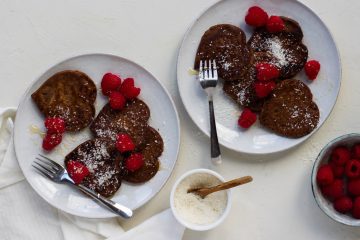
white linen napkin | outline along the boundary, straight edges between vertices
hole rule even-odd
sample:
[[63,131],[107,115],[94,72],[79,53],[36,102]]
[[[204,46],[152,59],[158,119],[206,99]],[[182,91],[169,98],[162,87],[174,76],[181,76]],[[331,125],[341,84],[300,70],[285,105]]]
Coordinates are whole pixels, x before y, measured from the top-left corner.
[[152,217],[138,226],[126,232],[122,228],[116,218],[104,219],[90,219],[78,217],[65,213],[52,207],[37,195],[25,180],[16,158],[12,138],[13,123],[16,112],[16,108],[0,108],[0,239],[4,240],[29,239],[34,239],[39,240],[43,239],[88,240],[146,240],[150,239],[165,240],[171,239],[180,240],[184,232],[185,228],[176,221],[170,209],[168,209]]
[[0,189],[2,188],[20,181],[24,179],[24,177],[18,165],[17,160],[13,161],[15,154],[12,138],[13,120],[15,118],[16,108],[7,108],[5,109],[0,109],[0,167]]

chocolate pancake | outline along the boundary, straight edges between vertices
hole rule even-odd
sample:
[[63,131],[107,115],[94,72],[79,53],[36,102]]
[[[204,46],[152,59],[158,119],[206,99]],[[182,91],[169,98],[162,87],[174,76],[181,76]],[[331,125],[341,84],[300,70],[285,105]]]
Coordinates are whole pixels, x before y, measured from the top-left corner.
[[308,49],[302,42],[303,34],[300,25],[295,21],[289,18],[281,17],[285,24],[285,30],[277,33],[269,33],[265,27],[257,28],[249,40],[248,45],[255,54],[261,52],[265,56],[264,61],[272,63],[280,69],[280,79],[287,79],[292,77],[302,70],[308,58]]
[[110,197],[118,190],[121,185],[122,173],[120,164],[123,160],[123,158],[113,145],[111,140],[105,139],[98,138],[86,141],[77,147],[65,157],[65,166],[69,160],[79,161],[89,169],[90,174],[86,177],[84,179],[81,184],[91,189],[105,197]]
[[199,68],[200,60],[210,60],[215,59],[217,64],[219,77],[227,81],[237,80],[244,77],[246,75],[249,65],[251,57],[251,53],[246,43],[246,37],[243,31],[238,27],[228,24],[220,24],[211,27],[205,32],[201,39],[196,55],[194,66],[195,70]]
[[[303,35],[302,31],[298,23],[291,19],[284,17],[282,17],[285,23],[285,30],[278,33],[271,33],[267,32],[266,28],[257,28],[248,43],[253,52],[248,72],[243,78],[230,82],[225,82],[223,86],[224,92],[240,106],[250,108],[252,111],[259,112],[267,98],[257,98],[254,88],[254,83],[256,80],[256,71],[255,67],[258,62],[269,62],[279,67],[281,73],[280,76],[281,79],[287,78],[296,74],[302,69],[307,59],[307,48],[301,42]],[[284,57],[286,61],[282,61]],[[280,65],[286,63],[284,66]]]
[[93,119],[95,114],[94,102],[95,102],[97,91],[94,83],[86,74],[79,71],[72,71],[68,70],[57,73],[44,82],[39,89],[34,92],[31,96],[33,100],[41,112],[47,117],[59,117],[65,120],[66,131],[73,132],[78,131],[88,126]]
[[256,80],[256,70],[255,65],[260,62],[265,61],[266,56],[263,52],[259,52],[253,54],[250,66],[247,73],[244,78],[239,79],[234,81],[225,81],[223,85],[223,91],[233,100],[241,107],[245,107],[249,108],[253,111],[258,112],[260,111],[265,100],[264,98],[257,98],[255,91],[254,84]]
[[317,105],[312,101],[312,94],[309,88],[301,81],[292,79],[288,79],[283,81],[277,85],[270,97],[264,104],[259,118],[262,125],[270,129],[280,135],[293,138],[298,138],[307,135],[315,129],[318,123],[320,113]]
[[144,165],[138,170],[133,172],[127,171],[124,175],[124,180],[133,183],[142,183],[147,181],[151,179],[158,172],[159,166],[159,161],[158,159],[161,155],[163,151],[164,146],[163,141],[160,135],[156,130],[151,127],[147,127],[146,136],[146,144],[145,148],[141,152],[144,157]]
[[91,131],[95,137],[109,138],[115,141],[117,134],[122,133],[126,133],[130,135],[136,146],[138,150],[143,148],[145,143],[146,130],[147,126],[147,122],[150,116],[150,111],[147,105],[142,101],[138,99],[136,99],[127,102],[125,108],[121,110],[115,110],[111,108],[109,104],[106,104],[94,120],[90,126]]

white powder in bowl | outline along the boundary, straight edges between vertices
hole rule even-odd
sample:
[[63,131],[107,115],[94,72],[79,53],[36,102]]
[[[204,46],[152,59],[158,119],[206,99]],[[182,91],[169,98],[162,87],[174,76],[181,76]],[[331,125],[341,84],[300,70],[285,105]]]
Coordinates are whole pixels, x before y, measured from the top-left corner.
[[222,182],[217,177],[207,173],[197,173],[187,177],[180,182],[176,189],[174,193],[174,207],[179,216],[185,220],[194,224],[204,225],[212,223],[219,219],[223,213],[226,207],[228,199],[226,191],[221,191],[213,193],[208,195],[203,199],[199,196],[193,193],[187,193],[188,189],[194,188],[205,187],[211,187],[219,184]]

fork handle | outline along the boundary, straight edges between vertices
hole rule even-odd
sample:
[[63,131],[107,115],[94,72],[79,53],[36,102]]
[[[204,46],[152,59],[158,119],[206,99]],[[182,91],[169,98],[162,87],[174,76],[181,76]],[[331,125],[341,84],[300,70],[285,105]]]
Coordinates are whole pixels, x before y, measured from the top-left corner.
[[85,193],[87,195],[91,197],[96,201],[100,203],[104,206],[111,210],[115,213],[126,219],[131,217],[133,214],[132,210],[122,205],[104,197],[88,188],[80,184],[78,185],[74,185],[78,187],[78,189]]
[[219,164],[222,162],[221,158],[221,154],[218,140],[216,126],[214,112],[213,101],[211,98],[209,101],[210,125],[210,129],[211,141],[211,158],[213,163],[215,164]]

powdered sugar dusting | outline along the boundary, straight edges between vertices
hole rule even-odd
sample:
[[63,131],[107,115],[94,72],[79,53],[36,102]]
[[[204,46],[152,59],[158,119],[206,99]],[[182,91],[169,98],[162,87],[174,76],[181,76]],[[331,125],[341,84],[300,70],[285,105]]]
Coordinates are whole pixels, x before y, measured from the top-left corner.
[[112,110],[109,105],[106,105],[101,111],[97,117],[92,124],[90,128],[96,137],[109,138],[114,141],[116,140],[117,134],[122,132],[129,134],[132,138],[136,146],[144,145],[145,133],[145,129],[150,115],[150,111],[146,104],[139,100],[135,100],[127,103],[124,109],[120,111]]
[[268,62],[278,67],[280,71],[280,75],[282,79],[290,78],[298,73],[303,67],[306,61],[308,56],[308,52],[307,48],[301,41],[298,37],[291,33],[277,33],[271,34],[265,31],[259,30],[260,31],[255,31],[249,42],[251,48],[254,52],[254,55],[257,60]]
[[226,71],[230,69],[228,68],[232,66],[232,64],[230,63],[226,62],[222,65],[224,69],[225,71],[226,69]]
[[242,88],[244,89],[241,89],[237,95],[238,98],[240,102],[244,102],[248,100],[248,98],[246,96],[246,92],[247,88]]
[[317,126],[319,119],[319,111],[317,105],[312,100],[312,95],[307,86],[298,80],[284,80],[277,87],[271,98],[264,107],[262,115],[266,116],[260,120],[263,124],[276,132],[286,136],[295,137],[301,137],[311,132]]
[[266,45],[267,43],[268,47],[273,55],[273,56],[278,60],[274,62],[274,64],[281,68],[283,66],[285,66],[289,64],[289,62],[288,58],[291,58],[291,55],[289,54],[289,50],[287,50],[283,47],[281,42],[279,38],[270,38],[266,40]]
[[107,149],[106,142],[101,141],[95,138],[94,143],[94,147],[86,148],[84,149],[80,147],[78,148],[77,149],[76,153],[79,159],[81,159],[85,164],[89,170],[92,173],[98,169],[98,167],[104,165],[104,161],[102,160],[110,158],[110,156]]
[[101,186],[112,178],[115,173],[115,170],[110,170],[108,171],[107,171],[100,175],[96,180],[99,186]]
[[66,156],[65,161],[74,160],[78,161],[84,164],[88,169],[90,173],[83,181],[82,184],[97,192],[106,197],[113,195],[120,186],[121,182],[121,167],[118,165],[120,160],[123,158],[117,153],[116,149],[110,140],[103,139],[97,138],[98,139],[89,140],[83,143]]

